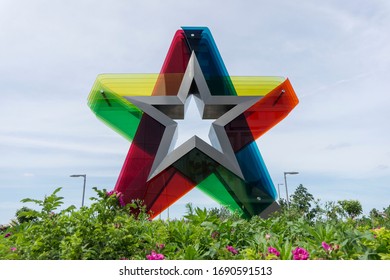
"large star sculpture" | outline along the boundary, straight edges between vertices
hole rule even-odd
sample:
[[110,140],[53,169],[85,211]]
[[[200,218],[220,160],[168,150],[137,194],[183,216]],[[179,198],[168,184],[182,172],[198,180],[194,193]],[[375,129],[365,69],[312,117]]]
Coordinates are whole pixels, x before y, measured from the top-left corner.
[[[126,203],[138,198],[143,201],[152,218],[156,216],[196,186],[221,204],[245,217],[256,215],[266,216],[278,208],[276,201],[277,194],[256,144],[255,140],[284,118],[297,105],[298,100],[288,80],[280,77],[229,77],[209,30],[204,27],[184,27],[176,32],[160,74],[111,74],[99,75],[94,85],[89,98],[89,106],[99,117],[132,142],[130,149],[114,190],[123,193]],[[194,135],[178,147],[173,147],[177,134],[177,120],[185,117],[187,100],[191,94],[194,98],[202,118],[214,120],[211,126],[209,135],[211,146],[196,135],[197,131],[190,131]]]

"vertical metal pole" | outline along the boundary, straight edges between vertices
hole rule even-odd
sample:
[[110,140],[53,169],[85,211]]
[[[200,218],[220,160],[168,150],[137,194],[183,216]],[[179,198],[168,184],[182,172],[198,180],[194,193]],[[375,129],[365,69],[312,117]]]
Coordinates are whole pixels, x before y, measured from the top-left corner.
[[84,200],[85,194],[86,180],[86,175],[83,176],[84,178],[83,192],[82,199],[82,208],[84,205]]
[[287,207],[289,207],[289,199],[288,190],[286,176],[286,172],[284,172],[284,178],[285,182],[286,194],[287,203]]
[[278,198],[280,199],[281,198],[280,187],[279,186],[282,185],[284,185],[279,183],[278,182]]

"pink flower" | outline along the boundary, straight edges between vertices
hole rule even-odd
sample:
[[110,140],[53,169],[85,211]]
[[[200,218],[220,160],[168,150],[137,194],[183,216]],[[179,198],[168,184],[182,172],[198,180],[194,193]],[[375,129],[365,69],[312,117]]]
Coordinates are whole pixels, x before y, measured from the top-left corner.
[[152,250],[150,255],[148,255],[145,257],[149,260],[164,260],[165,258],[166,257],[162,254],[159,254]]
[[160,249],[164,249],[165,248],[165,244],[156,244],[156,247]]
[[114,190],[110,190],[112,191],[106,192],[106,195],[109,196],[113,195],[115,191]]
[[268,240],[272,237],[271,236],[270,234],[266,234],[265,237],[266,240]]
[[13,233],[8,233],[6,234],[5,234],[4,238],[7,238],[11,236],[12,234]]
[[325,251],[331,251],[332,249],[332,247],[324,241],[323,243],[322,241],[322,246]]
[[273,254],[278,257],[280,256],[280,252],[275,248],[273,247],[269,247],[268,250],[269,253],[272,254]]
[[309,257],[309,253],[303,248],[298,247],[292,251],[294,261],[295,260],[307,260]]
[[127,206],[126,205],[125,201],[124,203],[123,195],[122,195],[118,197],[118,200],[121,207]]
[[238,254],[238,251],[233,247],[228,245],[227,247],[226,245],[226,249],[234,255]]
[[118,192],[114,190],[113,190],[109,192],[106,192],[106,195],[109,197],[113,195],[115,195],[117,199],[120,206],[124,207],[126,204],[123,198],[123,194],[120,192]]
[[18,249],[16,247],[12,247],[9,249],[13,252],[14,252]]

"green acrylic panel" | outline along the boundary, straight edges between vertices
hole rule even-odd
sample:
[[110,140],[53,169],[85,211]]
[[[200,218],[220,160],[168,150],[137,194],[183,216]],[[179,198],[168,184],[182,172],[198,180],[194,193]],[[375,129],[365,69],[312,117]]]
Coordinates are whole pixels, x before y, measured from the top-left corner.
[[231,172],[225,168],[220,165],[217,169],[216,174],[219,179],[223,185],[231,191],[229,192],[231,196],[235,197],[236,201],[240,201],[240,207],[245,214],[245,216],[252,216],[254,211],[252,203],[253,203],[253,199],[248,195],[248,187],[246,183],[241,179]]
[[142,111],[132,104],[116,94],[104,88],[97,83],[93,88],[89,98],[89,106],[99,119],[100,119],[124,137],[130,141],[133,139],[136,132],[143,113]]
[[274,199],[256,185],[244,181],[225,168],[219,166],[215,173],[221,182],[226,188],[230,187],[230,193],[236,200],[240,202],[240,206],[247,217],[251,217],[257,213],[260,213],[270,205],[271,205]]
[[199,184],[198,183],[197,188],[212,198],[216,201],[230,210],[234,212],[238,212],[241,215],[245,215],[241,208],[233,198],[226,188],[214,173],[213,173],[204,180]]

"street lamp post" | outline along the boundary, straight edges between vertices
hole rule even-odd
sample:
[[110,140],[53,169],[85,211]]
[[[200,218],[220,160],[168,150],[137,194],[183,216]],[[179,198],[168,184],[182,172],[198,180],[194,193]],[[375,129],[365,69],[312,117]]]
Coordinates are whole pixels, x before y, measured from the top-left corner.
[[284,184],[282,183],[278,183],[278,192],[279,200],[281,198],[280,187],[279,186]]
[[83,189],[82,200],[82,205],[81,205],[83,208],[84,204],[85,191],[86,183],[86,174],[78,174],[74,175],[70,175],[70,177],[83,177],[84,179]]
[[295,175],[300,173],[298,172],[284,172],[284,176],[285,184],[286,191],[287,205],[289,208],[289,198],[288,194],[287,181],[286,177],[287,173],[289,175]]

